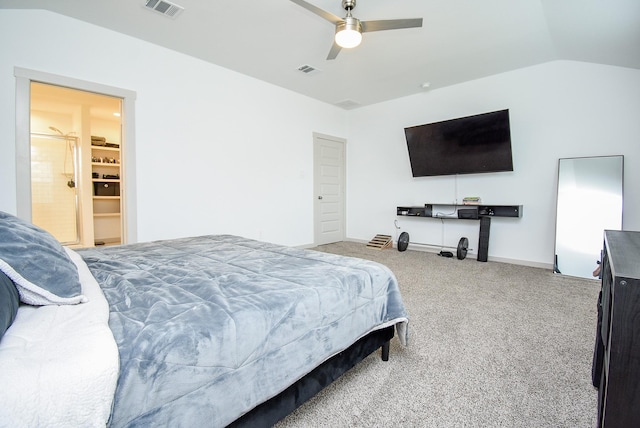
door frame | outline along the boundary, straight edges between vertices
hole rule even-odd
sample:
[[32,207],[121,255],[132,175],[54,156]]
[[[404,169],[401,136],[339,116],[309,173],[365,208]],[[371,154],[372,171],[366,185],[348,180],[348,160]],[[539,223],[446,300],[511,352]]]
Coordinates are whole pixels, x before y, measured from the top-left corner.
[[130,243],[137,242],[137,189],[135,161],[135,105],[136,93],[133,91],[101,84],[19,67],[14,67],[14,75],[16,79],[16,122],[15,126],[16,144],[16,209],[18,217],[30,222],[32,218],[31,203],[31,170],[30,147],[30,116],[31,82],[43,83],[120,98],[122,99],[122,113],[121,122],[122,128],[123,150],[121,162],[122,175],[126,177],[123,205],[127,207],[124,211],[123,232],[123,243]]
[[316,147],[320,139],[329,140],[333,142],[341,144],[343,148],[342,166],[342,181],[341,185],[342,189],[341,199],[342,210],[340,214],[342,226],[341,240],[344,240],[346,236],[346,145],[347,141],[346,139],[324,134],[313,132],[313,168],[314,172],[313,179],[313,208],[314,246],[319,245],[320,218],[319,211],[319,198],[318,161],[316,158]]

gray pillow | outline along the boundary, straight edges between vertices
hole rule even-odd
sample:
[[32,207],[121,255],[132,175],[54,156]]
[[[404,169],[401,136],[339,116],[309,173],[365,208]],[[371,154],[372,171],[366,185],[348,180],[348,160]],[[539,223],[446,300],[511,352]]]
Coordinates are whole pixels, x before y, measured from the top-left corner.
[[18,292],[13,282],[2,272],[0,272],[0,339],[13,322],[16,316],[20,301]]
[[14,216],[0,211],[0,270],[6,274],[15,284],[22,302],[33,305],[66,304],[76,304],[87,300],[81,293],[81,287],[76,266],[58,241],[46,231]]

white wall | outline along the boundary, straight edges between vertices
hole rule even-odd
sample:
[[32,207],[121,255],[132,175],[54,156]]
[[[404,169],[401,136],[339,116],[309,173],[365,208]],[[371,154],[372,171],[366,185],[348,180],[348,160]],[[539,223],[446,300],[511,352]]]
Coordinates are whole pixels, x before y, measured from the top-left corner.
[[16,213],[15,128],[15,90],[14,66],[130,90],[136,92],[136,150],[138,237],[139,241],[212,233],[229,233],[290,245],[306,245],[313,242],[313,167],[312,133],[317,132],[342,137],[346,136],[346,116],[343,110],[231,71],[127,36],[46,11],[0,9],[0,37],[3,41],[0,70],[0,210]]
[[[468,236],[472,248],[477,249],[478,222],[449,220],[431,220],[396,217],[396,206],[432,203],[451,203],[466,196],[480,196],[486,204],[523,204],[525,213],[521,219],[494,218],[492,222],[489,255],[490,259],[508,259],[533,265],[550,266],[553,261],[555,226],[555,205],[557,182],[557,163],[559,158],[621,154],[625,156],[625,176],[624,229],[640,231],[640,70],[566,61],[556,61],[355,110],[349,113],[348,158],[347,234],[351,239],[368,240],[377,233],[396,234],[406,230],[413,241],[432,244],[456,246],[461,236]],[[404,134],[404,127],[492,111],[510,109],[514,172],[454,176],[412,178]],[[598,208],[585,201],[585,215]],[[393,223],[397,218],[402,230],[396,231]]]
[[[0,9],[0,36],[4,42],[0,59],[0,211],[16,212],[15,149],[15,66],[136,91],[136,150],[138,237],[141,241],[209,233],[231,233],[291,245],[306,245],[313,242],[312,132],[347,138],[347,237],[367,241],[379,232],[394,235],[395,206],[450,202],[468,195],[479,195],[488,204],[524,204],[523,219],[493,219],[489,257],[546,265],[552,264],[555,216],[556,171],[558,158],[620,154],[625,155],[625,229],[640,231],[640,70],[564,61],[554,62],[420,94],[348,112],[164,48],[46,11]],[[457,177],[411,178],[403,127],[506,108],[510,108],[515,172]],[[455,246],[462,235],[470,238],[472,248],[477,249],[477,221],[448,221],[443,228],[438,220],[398,219],[403,231],[409,231],[413,241],[441,244]],[[596,209],[585,202],[585,211]]]

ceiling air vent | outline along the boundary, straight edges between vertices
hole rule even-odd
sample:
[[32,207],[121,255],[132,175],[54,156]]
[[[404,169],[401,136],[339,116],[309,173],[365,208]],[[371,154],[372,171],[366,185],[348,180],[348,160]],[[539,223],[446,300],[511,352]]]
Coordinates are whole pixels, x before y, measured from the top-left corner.
[[178,5],[162,0],[147,0],[145,5],[146,7],[162,14],[169,17],[174,18],[182,12],[184,8]]
[[298,68],[299,71],[308,75],[316,74],[320,72],[321,70],[309,65],[303,65],[299,67]]

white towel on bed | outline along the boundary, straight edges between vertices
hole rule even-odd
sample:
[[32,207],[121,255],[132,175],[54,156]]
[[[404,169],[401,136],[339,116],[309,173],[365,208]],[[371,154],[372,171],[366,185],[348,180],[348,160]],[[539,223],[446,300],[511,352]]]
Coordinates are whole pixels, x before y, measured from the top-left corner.
[[7,331],[0,344],[0,426],[23,427],[104,427],[109,417],[117,380],[119,365],[118,349],[108,324],[109,311],[107,302],[99,286],[78,254],[71,250],[66,250],[77,265],[84,295],[88,297],[89,302],[76,305],[55,306],[38,306],[21,305],[14,323]]

